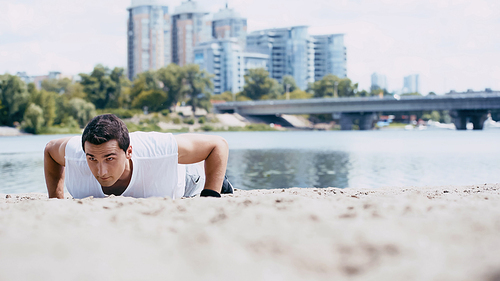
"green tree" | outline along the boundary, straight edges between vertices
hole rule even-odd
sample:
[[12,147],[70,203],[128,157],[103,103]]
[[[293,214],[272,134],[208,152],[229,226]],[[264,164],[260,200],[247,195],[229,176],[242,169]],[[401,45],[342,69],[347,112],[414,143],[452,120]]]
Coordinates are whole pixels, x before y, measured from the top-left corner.
[[187,104],[191,106],[194,114],[197,107],[206,109],[208,111],[211,105],[210,102],[210,95],[213,89],[213,85],[211,79],[211,75],[204,70],[200,70],[199,66],[196,64],[188,64],[183,67],[183,94],[189,97]]
[[69,103],[72,99],[76,98],[84,100],[89,101],[87,94],[84,90],[84,86],[77,82],[78,83],[73,83],[67,86],[65,91],[61,94],[56,96],[55,103],[56,101],[56,117],[53,124],[61,124],[59,125],[74,127],[74,124],[78,122],[72,118],[70,119],[68,118],[72,117],[73,113]]
[[41,81],[41,89],[45,90],[46,91],[57,92],[59,93],[61,89],[58,84],[58,80],[56,79],[46,79]]
[[431,117],[430,119],[434,121],[438,121],[438,123],[441,119],[441,113],[440,115],[439,111],[432,111],[431,113]]
[[404,93],[400,95],[402,96],[423,96],[419,93],[417,92],[413,92],[411,93]]
[[46,79],[41,82],[41,89],[42,89],[49,92],[63,93],[67,91],[72,82],[69,78],[65,78],[61,79]]
[[45,90],[38,91],[34,90],[36,91],[31,91],[30,96],[30,102],[38,106],[42,109],[43,114],[43,118],[44,122],[42,126],[49,127],[53,125],[56,117],[56,101],[58,94],[54,92],[50,92]]
[[364,95],[359,92],[359,96],[378,96],[380,95],[385,96],[392,95],[385,89],[381,89],[380,87],[376,86],[372,86],[370,89],[370,93],[368,93],[365,91],[363,89],[363,92],[365,92]]
[[342,78],[344,79],[340,79],[340,81],[338,91],[339,97],[352,97],[359,96],[358,91],[358,83],[353,84],[351,80],[347,78]]
[[159,84],[159,82],[156,77],[154,72],[152,71],[146,71],[137,75],[136,79],[133,81],[132,86],[130,92],[130,97],[133,101],[140,93],[144,91],[155,90],[160,89]]
[[285,93],[287,89],[287,85],[289,85],[288,91],[291,92],[292,92],[299,88],[298,87],[294,78],[292,77],[294,76],[287,75],[283,76],[283,84],[282,82],[283,88],[283,93]]
[[137,108],[142,108],[147,105],[148,110],[154,112],[160,111],[163,109],[167,99],[167,94],[161,90],[157,89],[155,90],[143,91],[134,99],[132,103],[132,107]]
[[124,87],[129,86],[129,82],[125,75],[125,70],[122,68],[116,67],[111,71],[110,76],[110,78],[113,83],[111,84],[115,87],[112,89],[114,90],[109,93],[109,99],[107,105],[108,108],[118,108],[122,106],[123,105],[122,92]]
[[[357,96],[362,97],[369,97],[375,95],[373,94],[372,93],[365,90],[362,90],[357,92]],[[378,92],[377,95],[379,94]]]
[[80,83],[83,85],[83,90],[87,95],[89,100],[99,109],[110,108],[116,108],[119,104],[122,84],[125,79],[124,74],[124,70],[121,68],[114,68],[111,72],[108,68],[98,64],[90,74],[91,75],[82,73],[80,75],[82,79]]
[[353,84],[351,80],[347,78],[339,78],[334,75],[330,74],[324,76],[321,80],[314,82],[313,87],[314,97],[335,97],[335,88],[337,85],[337,97],[352,97],[359,96],[358,91],[358,83]]
[[146,105],[150,111],[159,111],[169,107],[167,104],[168,95],[165,93],[161,87],[161,81],[159,81],[155,72],[151,71],[145,71],[147,72],[140,73],[134,81],[131,89],[130,90],[130,97],[132,101],[132,107],[141,109]]
[[224,92],[219,95],[212,95],[211,99],[213,100],[217,100],[230,102],[233,101],[236,97],[236,93],[234,96],[233,93],[231,91],[228,91]]
[[38,91],[35,84],[31,82],[31,84],[30,82],[27,86],[28,92],[30,96],[34,95]]
[[[292,92],[289,93],[289,98],[292,99],[309,99],[313,97],[313,94],[308,93],[297,88]],[[282,95],[277,99],[286,99],[286,95]]]
[[255,69],[249,69],[248,74],[244,76],[245,81],[245,85],[241,94],[252,100],[269,99],[275,99],[279,97],[281,90],[281,86],[276,80],[269,77],[269,72],[262,68],[257,68]]
[[19,77],[7,74],[3,75],[0,75],[0,100],[2,105],[0,109],[0,124],[7,125],[11,126],[14,122],[19,122],[23,120],[24,116],[24,111],[28,105],[29,99],[29,94],[27,90],[27,87],[23,81]]
[[96,110],[95,105],[91,103],[79,98],[74,98],[70,100],[68,104],[71,115],[70,115],[73,119],[77,121],[80,127],[84,127],[95,115],[96,117]]
[[160,69],[156,72],[157,78],[161,83],[162,89],[167,95],[166,108],[170,108],[170,107],[175,105],[183,98],[182,83],[183,78],[184,74],[182,68],[176,64],[171,63],[166,67]]
[[45,122],[44,126],[49,127],[53,125],[60,125],[63,123],[69,123],[72,127],[74,122],[78,122],[75,120],[67,122],[69,117],[77,116],[71,107],[69,102],[74,98],[87,99],[87,95],[84,91],[84,87],[79,83],[74,83],[68,78],[63,79],[49,79],[42,81],[42,90],[38,91],[33,83],[28,84],[28,91],[30,94],[30,102],[34,103],[42,108]]
[[322,79],[315,82],[314,83],[312,87],[314,93],[314,97],[333,97],[336,95],[338,96],[338,92],[335,95],[335,85],[339,86],[338,85],[340,79],[336,76],[332,75],[327,75],[322,78]]
[[130,108],[132,100],[131,97],[131,87],[129,86],[123,86],[121,89],[121,95],[119,101],[121,108],[127,109]]
[[87,95],[84,90],[84,87],[79,83],[74,83],[70,85],[69,85],[63,95],[69,100],[73,98],[75,98],[88,99]]
[[240,91],[242,92],[236,93],[235,97],[236,101],[251,101],[251,99],[244,95],[243,92],[244,91]]
[[424,120],[430,120],[440,122],[441,120],[441,113],[440,115],[439,111],[431,111],[430,113],[426,112],[423,112],[422,116],[420,117]]
[[43,111],[41,107],[33,103],[30,103],[24,114],[22,125],[23,130],[29,133],[33,133],[36,134],[40,133],[40,132],[45,121],[44,120],[43,115]]
[[63,123],[63,121],[66,117],[70,116],[69,107],[68,102],[69,104],[69,99],[62,95],[58,95],[55,100],[56,106],[56,116],[54,120],[54,125]]

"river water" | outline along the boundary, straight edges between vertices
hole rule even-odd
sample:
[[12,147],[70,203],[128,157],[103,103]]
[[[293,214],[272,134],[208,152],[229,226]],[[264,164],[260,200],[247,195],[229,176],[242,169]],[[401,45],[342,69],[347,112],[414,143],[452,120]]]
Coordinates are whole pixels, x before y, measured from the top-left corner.
[[[352,187],[375,188],[386,186],[466,185],[500,182],[500,130],[480,131],[421,131],[382,130],[378,131],[316,131],[262,132],[227,132],[213,133],[225,137],[231,147],[227,173],[230,180],[237,189],[258,189],[300,187]],[[63,137],[63,135],[0,137],[0,193],[46,192],[43,173],[43,150],[46,143],[52,139]]]

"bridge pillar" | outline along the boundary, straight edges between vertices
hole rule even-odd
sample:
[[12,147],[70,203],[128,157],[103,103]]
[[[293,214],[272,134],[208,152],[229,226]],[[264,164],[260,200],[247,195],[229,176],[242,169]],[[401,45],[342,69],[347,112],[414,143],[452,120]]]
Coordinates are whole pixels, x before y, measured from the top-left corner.
[[466,126],[468,119],[473,125],[473,130],[482,130],[484,122],[487,118],[488,110],[456,110],[449,113],[453,119],[453,123],[455,124],[457,130],[467,130]]
[[355,119],[353,115],[356,115],[352,113],[341,113],[340,120],[340,124],[341,130],[352,130],[352,126]]
[[359,123],[359,130],[370,130],[374,128],[374,124],[377,118],[377,114],[376,114],[372,112],[365,112],[363,113],[341,113],[340,120],[341,131],[342,130],[352,130],[352,126],[356,119]]
[[370,130],[374,128],[375,121],[377,120],[378,116],[377,114],[371,112],[369,113],[362,113],[359,120],[359,129],[362,130]]

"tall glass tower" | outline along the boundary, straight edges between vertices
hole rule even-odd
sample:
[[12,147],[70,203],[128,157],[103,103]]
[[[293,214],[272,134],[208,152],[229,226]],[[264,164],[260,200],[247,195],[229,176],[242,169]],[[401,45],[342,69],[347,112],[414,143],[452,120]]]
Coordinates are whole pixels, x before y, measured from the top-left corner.
[[174,14],[172,16],[172,62],[182,66],[186,64],[194,63],[194,58],[193,56],[194,48],[198,43],[208,41],[212,39],[211,33],[211,26],[212,24],[207,12],[202,9],[195,1],[188,0],[182,3],[180,6],[176,7]]
[[411,74],[413,75],[405,76],[404,78],[404,82],[403,93],[419,93],[420,87],[419,74]]
[[379,89],[386,90],[388,89],[386,76],[378,73],[373,73],[371,76],[371,90]]
[[340,78],[346,78],[346,49],[344,43],[344,34],[331,34],[329,35],[317,35],[312,37],[315,39],[314,47],[315,55],[315,80],[321,80],[326,74],[332,74]]
[[216,39],[223,39],[236,38],[242,50],[245,50],[246,44],[247,20],[240,15],[233,9],[229,9],[226,3],[225,9],[220,9],[218,12],[214,14],[212,24],[212,36]]
[[247,37],[247,51],[252,52],[256,52],[269,55],[270,60],[268,69],[270,73],[270,77],[282,82],[283,76],[288,75],[292,76],[295,80],[299,88],[306,89],[309,83],[314,82],[314,39],[308,35],[308,26],[296,26],[292,27],[271,29],[251,32]]
[[147,70],[155,70],[167,65],[171,62],[171,35],[170,30],[171,24],[167,6],[163,0],[132,0],[131,6],[127,9],[129,13],[128,24],[128,51],[127,55],[128,65],[128,79],[133,80],[136,75]]
[[220,94],[226,91],[234,93],[241,91],[243,89],[245,69],[244,58],[244,54],[241,49],[236,38],[231,38],[227,39],[215,39],[211,41],[200,43],[194,49],[195,63],[201,66],[199,67],[206,70],[213,75],[212,81],[214,86],[214,94]]

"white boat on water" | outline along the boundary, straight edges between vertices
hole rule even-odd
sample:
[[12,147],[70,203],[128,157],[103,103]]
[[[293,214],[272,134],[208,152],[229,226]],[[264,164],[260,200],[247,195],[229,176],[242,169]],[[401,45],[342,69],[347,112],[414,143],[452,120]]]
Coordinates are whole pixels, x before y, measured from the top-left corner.
[[456,128],[455,124],[451,123],[441,123],[437,121],[429,120],[426,123],[426,128],[432,130],[456,130]]
[[406,130],[413,130],[414,128],[414,126],[410,124],[407,125],[403,128]]
[[500,129],[500,122],[497,122],[492,119],[490,115],[485,121],[483,124],[483,130],[494,129]]
[[[455,124],[451,123],[441,123],[437,121],[429,120],[425,124],[421,124],[415,125],[409,124],[404,127],[405,130],[456,130]],[[485,121],[483,125],[483,130],[496,129],[500,129],[500,122],[495,121],[489,116]],[[473,124],[469,121],[466,125],[466,130],[473,130]]]

